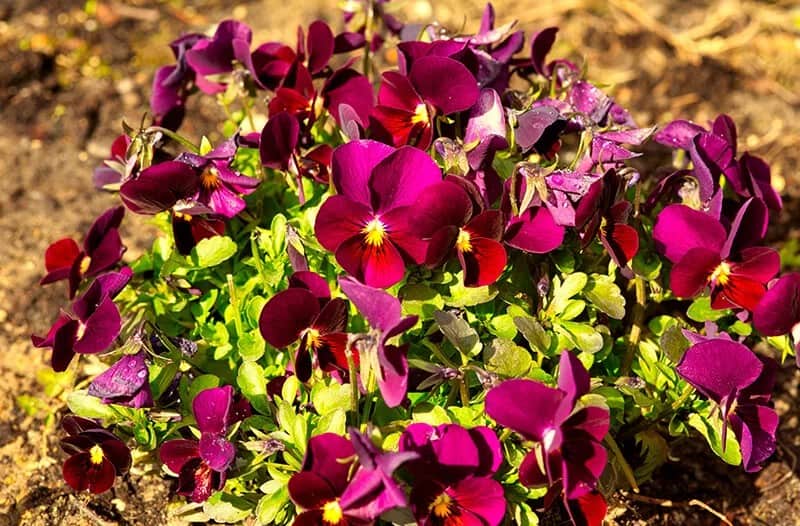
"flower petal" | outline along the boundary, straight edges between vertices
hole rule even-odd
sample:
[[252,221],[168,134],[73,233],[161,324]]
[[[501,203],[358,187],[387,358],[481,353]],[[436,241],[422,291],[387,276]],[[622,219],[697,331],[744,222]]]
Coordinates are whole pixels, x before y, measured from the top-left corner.
[[429,238],[442,228],[448,226],[460,227],[466,224],[472,215],[473,209],[470,198],[458,184],[448,181],[443,181],[430,186],[424,193],[420,194],[415,203],[410,209],[410,223],[415,234],[421,238]]
[[374,169],[378,164],[395,151],[393,147],[371,140],[359,140],[347,143],[334,150],[332,160],[332,179],[338,193],[349,198],[353,202],[369,207],[372,203],[369,184]]
[[546,207],[530,207],[519,216],[511,218],[507,225],[504,241],[507,245],[529,253],[542,254],[552,251],[562,245],[566,229],[556,223],[551,212]]
[[260,314],[259,325],[261,333],[265,340],[274,347],[281,348],[286,347],[299,339],[302,331],[310,327],[320,311],[319,301],[309,290],[298,288],[290,288],[273,296],[264,306]]
[[513,379],[504,382],[487,392],[485,404],[487,414],[499,424],[515,431],[532,440],[541,441],[543,434],[546,429],[555,427],[561,423],[555,421],[556,413],[565,393],[534,381],[523,379]]
[[705,340],[690,347],[684,354],[676,369],[684,379],[709,398],[718,403],[729,398],[750,385],[758,378],[763,368],[762,364],[752,351],[742,344],[721,338],[714,338]]
[[223,434],[227,431],[228,421],[228,416],[232,405],[233,388],[229,385],[211,388],[200,391],[195,397],[192,403],[193,412],[197,422],[198,429],[203,433]]
[[697,295],[708,285],[710,276],[721,263],[721,259],[716,252],[702,248],[692,248],[672,268],[669,279],[670,288],[675,295],[680,298],[691,298]]
[[478,84],[471,72],[462,64],[453,59],[437,56],[425,56],[414,61],[409,74],[409,79],[423,99],[433,105],[444,115],[466,110],[472,107],[478,99],[479,93]]
[[434,161],[422,150],[409,146],[404,146],[394,151],[375,166],[369,185],[373,210],[379,213],[386,212],[394,208],[412,206],[420,195],[432,185],[442,180],[441,171]]
[[346,271],[367,285],[380,288],[387,288],[401,281],[405,274],[405,263],[402,256],[393,243],[387,240],[378,246],[368,245],[363,237],[359,235],[351,238],[340,244],[335,253],[336,260]]
[[791,273],[783,276],[774,283],[761,299],[753,312],[753,323],[759,332],[767,336],[776,336],[790,333],[794,325],[800,322],[800,273]]
[[222,435],[217,433],[203,433],[199,442],[199,453],[204,462],[212,469],[216,471],[226,471],[235,458],[236,450],[235,446]]
[[167,466],[174,473],[179,474],[184,465],[193,459],[197,459],[200,455],[198,442],[194,440],[178,439],[165,441],[159,449],[159,455],[161,462]]
[[664,208],[657,218],[653,231],[653,237],[658,250],[674,263],[679,261],[693,248],[701,247],[719,252],[722,248],[727,237],[724,227],[714,218],[704,213],[680,204],[673,204]]
[[497,281],[505,269],[507,258],[505,250],[502,244],[492,239],[479,237],[471,239],[472,250],[468,252],[459,252],[459,256],[464,272],[464,286],[475,287],[489,285]]

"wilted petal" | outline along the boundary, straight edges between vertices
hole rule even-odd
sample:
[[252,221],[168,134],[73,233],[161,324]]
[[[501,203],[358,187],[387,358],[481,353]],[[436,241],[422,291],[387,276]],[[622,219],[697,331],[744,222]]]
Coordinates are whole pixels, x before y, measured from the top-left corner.
[[149,389],[147,365],[144,352],[140,352],[134,355],[125,355],[107,370],[95,378],[90,385],[88,391],[89,395],[109,400],[113,403],[130,402],[131,398],[147,385]]
[[518,117],[518,126],[515,133],[516,141],[524,153],[535,146],[549,130],[554,133],[553,140],[562,129],[566,123],[557,109],[549,106],[539,106],[531,109]]

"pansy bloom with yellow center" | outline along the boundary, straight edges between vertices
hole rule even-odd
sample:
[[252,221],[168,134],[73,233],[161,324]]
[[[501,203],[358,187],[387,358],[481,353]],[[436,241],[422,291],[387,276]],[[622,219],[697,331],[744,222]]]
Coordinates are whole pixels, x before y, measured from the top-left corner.
[[94,494],[103,493],[112,487],[116,477],[127,473],[131,464],[131,453],[127,446],[111,432],[91,420],[70,415],[64,418],[61,425],[68,435],[61,440],[61,448],[71,455],[64,463],[62,472],[65,480],[76,491],[88,490]]
[[676,296],[684,298],[694,297],[709,286],[711,293],[711,306],[716,309],[739,308],[753,311],[766,291],[766,284],[780,271],[780,256],[774,249],[755,245],[761,241],[766,233],[767,217],[766,207],[762,201],[751,198],[740,208],[727,233],[722,223],[710,215],[681,204],[668,205],[658,216],[653,232],[656,247],[673,265],[670,275],[670,288]]
[[311,378],[314,360],[325,372],[334,373],[340,381],[346,376],[348,369],[345,353],[347,341],[346,329],[348,314],[348,303],[341,298],[331,299],[327,282],[320,276],[308,270],[294,273],[290,279],[290,288],[275,295],[267,302],[261,312],[259,324],[262,335],[269,344],[278,348],[284,348],[299,340],[300,344],[295,355],[294,364],[294,372],[301,381],[306,382]]
[[371,140],[360,140],[347,143],[334,151],[332,162],[332,178],[337,194],[327,199],[318,213],[315,224],[315,233],[322,246],[335,253],[337,262],[350,274],[363,283],[374,287],[387,288],[403,279],[407,263],[421,263],[425,258],[426,243],[414,234],[410,224],[411,208],[419,196],[426,192],[429,187],[441,180],[441,172],[432,159],[422,151],[411,147],[397,149]]

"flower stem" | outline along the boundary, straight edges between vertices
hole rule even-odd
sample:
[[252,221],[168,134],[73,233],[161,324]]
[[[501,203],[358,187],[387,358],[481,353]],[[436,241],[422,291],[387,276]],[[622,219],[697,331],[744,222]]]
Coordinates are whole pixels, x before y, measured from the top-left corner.
[[196,154],[200,155],[200,148],[188,139],[173,131],[159,126],[151,126],[145,131],[149,133],[158,132],[174,140],[187,148]]
[[234,321],[238,337],[241,338],[244,333],[243,323],[242,322],[240,309],[232,274],[226,274],[226,278],[230,302],[234,310]]
[[604,440],[614,454],[624,474],[626,479],[635,493],[639,493],[639,488],[635,476],[631,467],[625,458],[617,443],[611,434],[607,434]]
[[644,279],[639,275],[635,275],[634,280],[635,293],[636,303],[633,307],[633,323],[630,331],[628,345],[623,361],[621,370],[622,376],[627,376],[630,372],[632,364],[641,336],[644,319],[646,299],[646,293]]
[[358,423],[357,421],[359,416],[358,411],[359,395],[359,391],[357,379],[357,374],[354,357],[353,358],[352,341],[349,341],[345,351],[348,367],[349,377],[351,388],[351,408],[352,416],[354,421],[353,424],[358,428]]

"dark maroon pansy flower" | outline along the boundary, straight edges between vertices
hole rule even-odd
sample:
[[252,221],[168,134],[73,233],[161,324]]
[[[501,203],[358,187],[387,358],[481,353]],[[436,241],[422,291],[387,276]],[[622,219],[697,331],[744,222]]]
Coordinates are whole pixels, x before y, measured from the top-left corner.
[[72,238],[66,238],[55,242],[48,247],[45,253],[45,266],[48,273],[41,279],[40,284],[46,284],[65,279],[69,280],[69,297],[73,298],[83,279],[93,277],[111,268],[120,261],[125,251],[125,247],[122,243],[118,230],[124,215],[124,207],[110,208],[94,220],[84,239],[82,249]]
[[447,486],[434,478],[422,479],[414,482],[409,499],[418,525],[423,526],[498,526],[502,522],[506,509],[506,503],[503,488],[498,482],[488,477],[472,477],[458,480]]
[[606,466],[607,454],[601,443],[609,428],[610,422],[608,409],[590,405],[575,411],[577,399],[590,391],[590,375],[575,355],[565,350],[561,355],[559,369],[558,388],[552,388],[538,382],[522,379],[508,380],[488,392],[486,399],[486,411],[497,423],[519,432],[525,439],[537,442],[541,448],[541,456],[532,450],[521,463],[519,476],[521,483],[528,486],[550,485],[551,490],[563,485],[565,504],[569,510],[569,502],[591,493],[596,489],[598,479]]
[[260,317],[259,326],[264,339],[271,345],[278,348],[284,348],[299,340],[300,344],[294,358],[294,370],[299,380],[306,382],[311,378],[314,361],[323,371],[337,373],[338,380],[346,377],[348,369],[346,350],[348,337],[346,332],[348,313],[348,303],[341,298],[331,299],[327,282],[320,276],[308,270],[294,273],[290,281],[290,288],[275,295],[264,305]]
[[758,303],[753,312],[753,323],[757,330],[766,336],[777,336],[792,333],[800,322],[800,273],[793,272],[784,275],[774,282]]
[[192,166],[199,175],[199,190],[194,199],[210,208],[215,214],[228,218],[234,217],[247,206],[241,195],[247,195],[253,192],[260,183],[258,179],[242,175],[234,171],[231,166],[237,151],[237,137],[231,137],[205,155],[198,155],[190,153],[181,153],[176,160]]
[[103,493],[113,486],[115,478],[128,472],[132,459],[129,448],[112,433],[93,421],[68,414],[62,421],[61,427],[69,435],[60,441],[61,447],[65,452],[71,455],[64,463],[62,473],[65,480],[75,491],[89,490],[93,494]]
[[481,204],[474,203],[462,184],[458,184],[451,178],[430,187],[428,191],[420,195],[412,208],[411,219],[415,235],[429,243],[424,263],[430,267],[437,267],[445,263],[454,255],[458,258],[463,270],[463,281],[466,286],[484,286],[494,283],[500,276],[505,268],[507,258],[505,250],[500,240],[503,234],[503,218],[500,210],[483,210]]
[[677,297],[690,298],[700,293],[708,286],[711,290],[712,308],[743,308],[752,312],[766,290],[765,284],[780,271],[780,258],[776,251],[767,247],[753,246],[761,241],[766,233],[767,211],[763,202],[751,198],[741,207],[728,232],[719,221],[709,215],[680,204],[668,205],[658,216],[653,231],[656,249],[674,264],[670,274],[670,288]]
[[159,68],[154,76],[150,101],[150,106],[157,124],[169,129],[177,130],[182,122],[185,114],[185,102],[194,85],[195,77],[195,72],[186,62],[186,52],[201,40],[206,40],[205,36],[198,34],[187,34],[173,41],[170,46],[176,59],[176,64]]
[[777,364],[771,359],[759,357],[744,345],[723,337],[711,338],[702,338],[687,349],[677,367],[677,372],[701,393],[719,405],[723,421],[722,444],[725,445],[727,425],[731,426],[740,445],[744,470],[750,472],[759,471],[764,463],[774,452],[776,447],[775,434],[779,423],[777,414],[769,402],[774,385]]
[[62,312],[56,320],[45,337],[32,335],[31,339],[34,346],[39,348],[52,347],[51,365],[55,371],[60,372],[65,370],[76,353],[81,354],[95,354],[107,350],[118,336],[121,329],[121,317],[113,299],[125,286],[132,276],[131,268],[126,267],[117,272],[108,272],[97,277],[82,296],[78,297],[71,305],[71,312]]
[[121,134],[112,143],[109,156],[104,160],[102,165],[94,169],[92,180],[96,189],[112,189],[124,179],[128,177],[135,168],[135,159],[127,160],[128,149],[131,143],[131,138],[125,134]]
[[321,246],[335,253],[337,262],[350,274],[367,285],[384,288],[394,285],[403,278],[407,263],[421,263],[425,258],[426,243],[414,235],[410,224],[411,208],[418,196],[424,193],[433,184],[441,180],[441,172],[429,155],[415,148],[405,147],[398,149],[370,140],[351,141],[337,148],[333,153],[332,176],[337,195],[329,197],[321,207],[315,221],[315,232]]
[[153,407],[153,400],[149,382],[149,373],[145,359],[146,355],[144,350],[132,355],[124,355],[112,366],[93,380],[88,389],[88,394],[100,398],[107,404],[116,404],[136,408]]
[[[405,397],[408,385],[408,364],[407,355],[408,345],[395,346],[386,343],[389,339],[401,334],[415,325],[418,320],[417,316],[402,317],[400,300],[382,290],[364,285],[349,277],[343,277],[338,279],[342,290],[368,322],[375,334],[373,345],[360,349],[364,352],[376,353],[377,370],[373,371],[376,375],[378,385],[385,403],[390,407],[397,407]],[[361,363],[373,363],[373,359],[365,359],[362,355]]]
[[472,73],[461,63],[451,58],[427,55],[414,60],[406,76],[398,72],[384,72],[378,95],[378,102],[373,111],[372,116],[377,126],[385,131],[395,146],[412,145],[426,150],[432,142],[434,118],[438,115],[448,115],[470,109],[477,100],[479,95],[478,85]]
[[222,488],[226,479],[226,473],[235,458],[236,448],[226,437],[229,425],[249,412],[237,410],[237,405],[233,403],[233,390],[231,386],[224,386],[201,391],[195,398],[192,405],[197,426],[201,433],[200,440],[175,439],[165,442],[159,450],[161,461],[173,472],[179,475],[178,494],[189,496],[193,502],[202,502],[208,499],[213,492]]
[[190,165],[177,161],[168,161],[150,166],[132,178],[123,183],[120,189],[120,195],[125,205],[134,213],[152,215],[172,208],[181,201],[189,200],[198,192],[200,185],[200,179]]
[[589,217],[581,233],[582,242],[584,246],[588,245],[596,235],[616,265],[624,271],[639,249],[639,237],[636,229],[627,224],[632,207],[630,203],[624,199],[624,179],[613,170],[609,170],[601,179],[592,185],[576,211],[576,218]]
[[537,105],[517,116],[515,134],[516,142],[523,154],[533,150],[552,160],[560,147],[559,137],[566,127],[567,121],[556,107],[545,105]]
[[548,27],[538,32],[531,37],[531,47],[530,58],[525,60],[518,64],[522,69],[522,72],[528,73],[532,71],[548,79],[554,77],[560,85],[566,84],[580,77],[580,69],[573,63],[564,59],[558,59],[547,62],[547,56],[551,50],[556,38],[557,33],[559,29],[556,27]]

